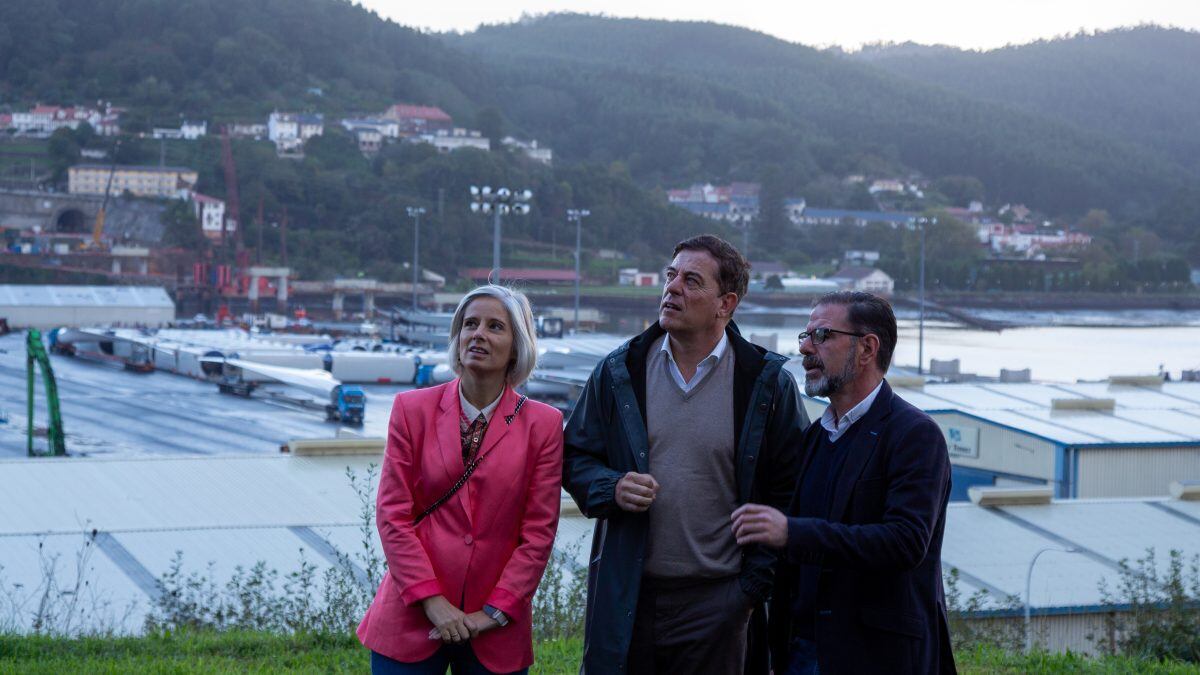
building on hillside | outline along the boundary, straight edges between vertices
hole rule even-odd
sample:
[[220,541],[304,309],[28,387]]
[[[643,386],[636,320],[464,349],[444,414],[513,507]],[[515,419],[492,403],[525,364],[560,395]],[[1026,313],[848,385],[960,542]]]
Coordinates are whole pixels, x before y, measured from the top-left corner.
[[155,139],[182,140],[197,140],[207,134],[207,121],[196,121],[184,120],[178,128],[165,128],[157,127],[152,129],[151,137]]
[[879,251],[871,250],[846,250],[843,255],[843,260],[851,265],[870,266],[872,267],[876,265],[881,257]]
[[641,271],[636,268],[623,268],[618,271],[618,285],[639,287],[658,286],[660,283],[660,274],[657,272],[645,272]]
[[872,223],[877,223],[889,225],[894,228],[899,227],[913,228],[916,224],[918,215],[911,213],[816,208],[805,206],[800,210],[798,218],[792,221],[798,225],[805,226],[830,225],[844,225],[864,227]]
[[394,119],[370,117],[363,117],[361,118],[343,118],[340,123],[348,131],[354,132],[359,129],[371,129],[375,131],[383,138],[388,138],[395,139],[400,137],[400,122]]
[[241,138],[257,140],[261,140],[268,137],[269,131],[267,125],[256,123],[235,123],[226,125],[229,135],[234,138]]
[[462,128],[455,128],[449,131],[440,130],[433,134],[424,134],[410,138],[413,142],[431,144],[441,153],[446,153],[465,148],[471,148],[486,151],[490,151],[490,139],[481,136],[481,132]]
[[[1200,382],[1164,382],[1160,376],[1113,377],[1103,382],[1064,384],[1016,383],[934,383],[908,377],[888,378],[898,396],[929,414],[940,426],[947,439],[953,474],[952,500],[966,500],[969,486],[1049,486],[1059,498],[1114,498],[1164,495],[1171,480],[1200,480]],[[818,419],[826,404],[823,399],[805,398],[805,406],[812,419]],[[802,367],[788,363],[798,378],[804,377]]]
[[906,186],[904,181],[899,179],[878,179],[873,181],[868,188],[868,192],[873,195],[881,192],[902,193],[906,191]]
[[274,143],[280,153],[289,153],[301,150],[304,143],[311,138],[323,134],[323,115],[302,113],[272,112],[268,118],[267,130],[268,139]]
[[883,296],[890,296],[894,290],[894,281],[885,271],[872,267],[858,266],[842,267],[826,279],[836,283],[843,290],[864,291]]
[[1029,258],[1042,257],[1061,250],[1085,248],[1092,243],[1092,236],[1081,232],[1040,228],[1036,228],[1030,225],[1005,225],[1001,223],[987,223],[978,226],[977,233],[981,242],[987,244],[994,254],[1018,254]]
[[237,224],[231,220],[226,225],[225,218],[226,205],[225,201],[196,192],[192,194],[192,202],[194,212],[201,225],[201,229],[204,235],[211,240],[221,241],[223,227],[227,236],[232,236]]
[[135,196],[171,199],[188,199],[198,179],[197,170],[179,167],[105,165],[99,164],[81,164],[68,168],[68,193],[73,194],[103,195],[109,183],[110,171],[112,176],[110,195],[117,196],[127,191]]
[[357,127],[350,130],[356,140],[359,151],[366,155],[373,155],[379,152],[382,147],[383,141],[383,136],[378,129],[371,127]]
[[184,120],[181,124],[180,129],[181,136],[185,140],[197,140],[207,135],[207,121]]
[[67,107],[38,104],[28,111],[13,112],[10,124],[17,134],[38,137],[47,137],[60,128],[77,129],[82,123],[88,123],[99,135],[112,135],[119,132],[119,117],[123,109],[114,107],[107,103],[101,102],[95,108],[86,106],[71,106]]
[[721,220],[736,224],[748,224],[759,216],[761,186],[756,183],[746,183],[738,182],[723,186],[715,186],[711,184],[694,184],[688,188],[669,190],[667,194],[669,203],[701,216],[715,220]]
[[789,221],[796,225],[800,224],[802,215],[807,205],[805,198],[786,198],[784,201],[784,211]]
[[553,156],[552,149],[539,145],[537,140],[528,141],[524,141],[508,136],[501,141],[505,146],[510,147],[521,152],[531,159],[538,162],[548,165],[552,164]]
[[390,107],[381,117],[396,120],[399,124],[399,133],[403,136],[430,134],[435,134],[440,131],[450,132],[454,127],[453,118],[439,107],[399,103]]

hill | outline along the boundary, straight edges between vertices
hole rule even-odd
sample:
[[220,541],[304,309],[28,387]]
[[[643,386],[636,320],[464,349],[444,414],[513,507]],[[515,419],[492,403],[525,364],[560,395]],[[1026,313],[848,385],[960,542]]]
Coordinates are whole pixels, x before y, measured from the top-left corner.
[[638,178],[661,184],[708,178],[756,178],[766,164],[777,163],[801,186],[819,175],[909,166],[929,175],[971,175],[983,180],[990,199],[1023,201],[1059,214],[1099,206],[1121,213],[1142,213],[1190,180],[1191,174],[1162,154],[1043,114],[999,106],[859,62],[743,29],[712,24],[605,18],[579,15],[552,15],[508,25],[484,27],[466,36],[446,38],[448,44],[465,48],[493,66],[496,102],[518,126],[535,129],[567,154],[603,161],[625,160]]
[[979,52],[908,44],[875,46],[856,53],[854,58],[897,75],[941,87],[979,100],[1000,104],[1061,121],[1144,146],[1195,171],[1200,170],[1200,67],[1200,36],[1198,32],[1152,26],[1142,26]]

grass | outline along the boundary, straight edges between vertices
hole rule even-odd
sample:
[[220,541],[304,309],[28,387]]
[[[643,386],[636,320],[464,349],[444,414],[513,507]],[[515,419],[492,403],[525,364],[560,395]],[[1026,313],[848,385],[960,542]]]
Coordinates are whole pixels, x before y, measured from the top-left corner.
[[[229,632],[221,633],[176,633],[137,638],[129,637],[65,639],[36,636],[0,635],[0,672],[41,673],[83,672],[99,674],[110,673],[360,673],[369,671],[369,654],[352,635],[335,636],[308,634],[284,636],[252,632]],[[1091,674],[1147,673],[1154,675],[1200,675],[1200,665],[1125,657],[1089,658],[1075,655],[1038,653],[1028,656],[994,649],[983,648],[957,654],[959,671],[967,674],[1000,673],[1082,673]],[[562,675],[577,672],[582,643],[577,639],[544,642],[535,646],[536,662],[530,673],[541,675]]]
[[[253,632],[227,632],[223,633],[179,633],[140,637],[87,638],[69,639],[33,636],[0,635],[0,672],[55,674],[69,672],[96,674],[148,673],[201,674],[278,673],[363,673],[369,671],[369,653],[353,635],[336,636],[312,634],[284,636]],[[582,643],[577,640],[567,640],[537,644],[532,674],[547,675],[577,672]]]

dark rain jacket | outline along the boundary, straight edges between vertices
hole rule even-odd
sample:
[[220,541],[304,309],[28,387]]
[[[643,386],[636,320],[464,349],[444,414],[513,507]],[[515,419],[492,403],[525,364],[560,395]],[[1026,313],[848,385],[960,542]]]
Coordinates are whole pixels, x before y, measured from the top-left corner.
[[[564,485],[585,516],[596,519],[590,559],[584,655],[581,671],[589,675],[624,673],[642,575],[649,521],[647,514],[622,511],[614,501],[615,485],[628,472],[649,473],[648,438],[645,421],[646,369],[650,347],[665,332],[657,323],[613,352],[596,366],[566,425],[564,449]],[[808,421],[792,375],[782,367],[788,359],[747,342],[732,321],[726,330],[735,357],[733,422],[737,441],[735,464],[738,503],[755,502],[786,509],[794,490],[799,469],[801,440]],[[740,580],[743,590],[757,601],[750,628],[747,673],[767,673],[767,661],[764,604],[771,591],[776,554],[763,546],[743,547]]]

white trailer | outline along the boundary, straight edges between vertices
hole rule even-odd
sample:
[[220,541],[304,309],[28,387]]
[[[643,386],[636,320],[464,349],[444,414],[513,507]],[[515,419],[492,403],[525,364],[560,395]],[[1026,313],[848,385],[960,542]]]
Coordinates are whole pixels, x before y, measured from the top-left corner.
[[332,352],[328,355],[332,358],[331,372],[335,378],[343,382],[356,383],[399,383],[408,384],[414,382],[417,370],[417,363],[414,355],[382,352],[347,351],[349,352]]

